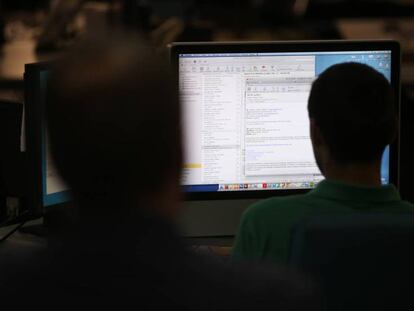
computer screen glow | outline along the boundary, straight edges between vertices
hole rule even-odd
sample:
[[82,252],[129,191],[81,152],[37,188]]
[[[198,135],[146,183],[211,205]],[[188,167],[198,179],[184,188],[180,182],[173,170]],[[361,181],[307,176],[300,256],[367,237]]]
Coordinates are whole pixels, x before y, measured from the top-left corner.
[[[65,202],[71,199],[70,188],[61,178],[53,160],[49,146],[47,134],[47,126],[45,122],[46,118],[43,114],[43,121],[41,124],[41,144],[42,164],[41,162],[42,170],[42,191],[43,205],[48,206]],[[49,71],[45,70],[40,72],[40,84],[43,106],[45,106],[45,101],[48,83]]]
[[[367,64],[381,73],[390,81],[391,77],[391,51],[339,51],[335,52],[256,53],[231,53],[179,54],[178,68],[180,93],[183,105],[185,163],[181,182],[186,192],[198,192],[294,189],[311,189],[323,178],[315,162],[310,140],[307,102],[312,82],[325,70],[334,64],[346,62],[358,62]],[[387,146],[382,160],[381,177],[384,184],[389,183],[389,150]]]

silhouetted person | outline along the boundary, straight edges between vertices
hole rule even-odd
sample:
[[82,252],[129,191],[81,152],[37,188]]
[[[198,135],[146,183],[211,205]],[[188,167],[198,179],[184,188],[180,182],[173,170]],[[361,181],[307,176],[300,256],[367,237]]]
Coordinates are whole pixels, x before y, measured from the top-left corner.
[[[179,210],[181,197],[179,181],[182,162],[180,108],[176,81],[165,60],[157,56],[144,42],[130,36],[119,39],[107,38],[91,42],[78,47],[57,64],[50,79],[48,103],[48,126],[51,149],[57,166],[63,178],[72,189],[78,214],[75,222],[52,240],[46,256],[37,261],[30,258],[24,265],[24,271],[8,274],[8,281],[3,282],[2,297],[34,297],[42,295],[37,301],[42,304],[45,296],[70,304],[92,304],[95,308],[109,305],[113,303],[143,310],[259,310],[263,309],[282,310],[311,310],[317,307],[318,301],[313,285],[307,280],[289,272],[274,267],[267,269],[262,267],[225,265],[191,253],[183,244],[174,226],[174,220]],[[15,276],[15,281],[10,281],[10,275]]]
[[385,77],[367,65],[355,63],[345,63],[332,66],[322,73],[313,84],[308,102],[308,109],[310,121],[310,134],[314,153],[318,167],[326,179],[319,183],[315,189],[306,194],[286,197],[272,198],[256,203],[247,210],[242,218],[233,253],[234,259],[261,259],[285,264],[288,260],[291,232],[293,225],[310,216],[329,214],[343,214],[359,212],[384,212],[395,213],[414,212],[414,205],[402,200],[396,188],[392,185],[381,185],[381,160],[386,146],[393,142],[398,128],[397,107],[391,87]]

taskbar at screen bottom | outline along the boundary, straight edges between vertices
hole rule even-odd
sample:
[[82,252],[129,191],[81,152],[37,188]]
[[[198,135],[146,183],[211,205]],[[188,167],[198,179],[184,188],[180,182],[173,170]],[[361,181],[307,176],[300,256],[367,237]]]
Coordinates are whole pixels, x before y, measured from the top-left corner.
[[243,191],[266,190],[284,190],[307,189],[312,189],[316,186],[319,181],[295,182],[289,182],[255,183],[238,183],[214,184],[192,185],[186,185],[182,186],[184,192],[214,192],[237,191]]

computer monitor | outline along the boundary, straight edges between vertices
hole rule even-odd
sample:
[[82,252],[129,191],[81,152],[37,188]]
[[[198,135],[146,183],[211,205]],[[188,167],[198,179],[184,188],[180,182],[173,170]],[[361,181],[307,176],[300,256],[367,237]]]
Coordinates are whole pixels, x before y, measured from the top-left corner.
[[[400,50],[397,42],[389,41],[309,41],[305,42],[249,42],[227,43],[175,43],[171,45],[171,57],[179,76],[179,87],[182,100],[185,160],[182,184],[190,200],[203,201],[205,208],[215,205],[230,206],[235,199],[240,208],[244,199],[257,199],[272,196],[303,193],[315,187],[323,178],[316,164],[310,140],[307,102],[312,82],[325,70],[335,64],[347,62],[358,62],[366,64],[383,74],[391,84],[399,103]],[[383,184],[392,183],[398,187],[398,160],[399,138],[393,144],[387,147],[382,158],[381,179]],[[208,200],[228,200],[220,203]]]
[[[366,63],[382,73],[390,81],[399,103],[399,88],[400,52],[398,43],[391,41],[354,42],[348,41],[317,41],[319,42],[229,43],[176,43],[171,46],[171,58],[177,69],[182,100],[185,159],[182,184],[187,200],[181,220],[184,235],[194,236],[231,235],[235,233],[241,214],[247,206],[261,198],[306,192],[313,188],[323,177],[316,166],[309,137],[309,128],[306,105],[311,83],[320,73],[333,64],[350,61]],[[38,212],[43,212],[45,207],[66,202],[71,198],[70,189],[61,180],[50,157],[47,139],[47,126],[45,122],[45,103],[48,77],[51,71],[50,65],[43,63],[25,65],[25,116],[26,148],[30,171],[29,200]],[[384,184],[392,183],[398,187],[399,137],[386,149],[383,156],[381,177]]]
[[71,195],[69,187],[62,181],[54,165],[48,145],[47,127],[45,111],[46,107],[46,97],[49,77],[51,70],[51,65],[46,63],[35,63],[25,65],[24,81],[25,89],[25,126],[26,148],[30,182],[28,192],[29,199],[28,202],[32,205],[32,209],[41,215],[44,211],[44,208],[50,206],[67,202],[71,199]]

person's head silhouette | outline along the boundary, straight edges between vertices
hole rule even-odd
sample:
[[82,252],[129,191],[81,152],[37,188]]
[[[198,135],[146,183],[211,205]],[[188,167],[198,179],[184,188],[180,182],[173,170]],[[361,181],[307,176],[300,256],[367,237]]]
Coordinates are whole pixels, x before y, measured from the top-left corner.
[[57,166],[64,180],[69,184],[76,198],[81,202],[99,202],[99,208],[124,209],[136,205],[154,207],[165,216],[173,216],[180,194],[179,181],[182,157],[179,98],[175,77],[170,70],[168,61],[153,51],[149,44],[135,36],[115,36],[86,42],[75,48],[59,61],[53,71],[50,82],[47,110],[48,114],[48,127],[52,152]]
[[367,65],[356,63],[345,63],[331,66],[317,78],[312,86],[308,103],[311,137],[314,153],[319,167],[325,177],[340,180],[365,184],[380,184],[380,172],[381,158],[386,146],[392,142],[396,135],[398,119],[397,108],[391,86],[384,76]]

